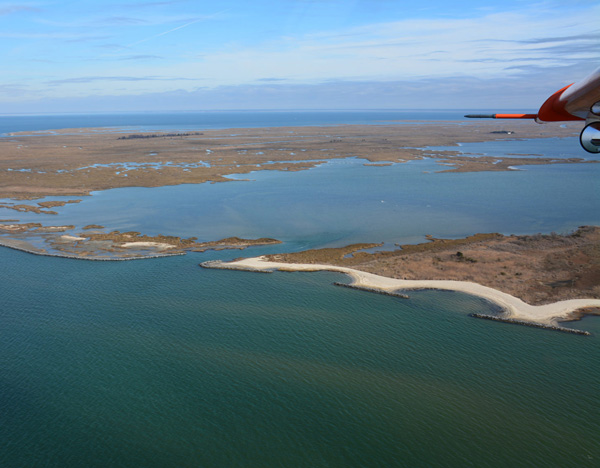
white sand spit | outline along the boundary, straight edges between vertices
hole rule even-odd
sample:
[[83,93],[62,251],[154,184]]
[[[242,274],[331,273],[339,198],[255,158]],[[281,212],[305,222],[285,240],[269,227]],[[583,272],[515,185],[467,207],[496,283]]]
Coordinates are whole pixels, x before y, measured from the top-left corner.
[[60,236],[61,239],[67,241],[78,241],[87,239],[85,237],[81,237],[68,235],[64,235]]
[[38,228],[38,230],[42,230],[48,232],[58,232],[68,230],[72,228],[72,226],[67,226],[47,226],[40,228]]
[[457,291],[485,298],[503,308],[510,318],[552,325],[556,325],[559,320],[568,319],[570,314],[579,309],[589,307],[600,307],[600,299],[580,299],[568,300],[540,306],[533,306],[509,294],[473,282],[433,280],[403,280],[386,277],[349,268],[329,265],[313,264],[297,264],[266,261],[263,257],[255,257],[222,264],[228,268],[235,268],[251,270],[309,271],[331,271],[345,273],[352,278],[352,286],[366,287],[388,292],[398,290],[432,289]]
[[167,249],[174,248],[175,246],[165,243],[153,242],[128,242],[122,244],[121,247],[130,248],[137,248],[150,247],[154,248]]
[[17,231],[22,230],[24,229],[22,225],[20,224],[0,224],[0,229],[8,231]]

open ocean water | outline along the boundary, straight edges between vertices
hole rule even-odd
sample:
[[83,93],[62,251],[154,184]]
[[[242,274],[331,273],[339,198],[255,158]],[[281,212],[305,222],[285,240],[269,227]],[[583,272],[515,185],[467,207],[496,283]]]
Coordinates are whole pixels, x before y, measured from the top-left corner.
[[464,111],[458,110],[369,110],[345,111],[327,110],[305,111],[245,111],[213,111],[162,113],[132,113],[60,114],[48,115],[40,114],[0,115],[0,135],[10,132],[29,131],[37,131],[72,128],[121,127],[125,129],[135,128],[149,130],[182,130],[293,126],[311,126],[353,124],[366,124],[373,125],[405,120],[418,120],[426,122],[436,120],[463,120]]
[[[165,467],[367,467],[398,466],[415,467],[598,466],[600,422],[600,319],[586,318],[575,325],[594,334],[584,337],[472,319],[468,313],[495,311],[493,304],[464,294],[433,291],[412,292],[406,300],[335,287],[331,282],[348,280],[334,273],[254,273],[200,269],[199,261],[362,241],[420,242],[425,234],[454,237],[493,231],[506,233],[567,232],[583,224],[600,224],[600,170],[596,164],[537,166],[514,172],[443,174],[431,159],[384,167],[364,167],[360,159],[333,161],[304,172],[263,171],[244,176],[252,181],[155,188],[127,188],[95,193],[78,204],[57,208],[58,216],[18,213],[19,220],[54,224],[104,224],[108,228],[215,239],[232,235],[277,237],[286,242],[283,246],[208,253],[132,262],[93,262],[36,256],[0,248],[0,467]],[[584,157],[575,137],[540,144],[540,152],[558,157]],[[150,123],[131,117],[108,125],[167,128],[172,119]],[[486,150],[517,154],[532,142],[494,143]],[[58,127],[52,117],[45,116],[31,131]],[[251,113],[235,127],[259,126]],[[307,125],[333,124],[301,115]],[[0,118],[3,132],[18,131]],[[98,126],[82,118],[72,126]],[[14,218],[14,211],[0,214],[0,218]]]

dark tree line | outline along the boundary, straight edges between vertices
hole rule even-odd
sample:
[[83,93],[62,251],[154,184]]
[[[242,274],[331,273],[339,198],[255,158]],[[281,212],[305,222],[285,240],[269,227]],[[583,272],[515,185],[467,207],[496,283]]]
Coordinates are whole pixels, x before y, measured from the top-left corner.
[[193,132],[191,133],[177,133],[155,134],[132,134],[124,136],[118,137],[118,140],[141,139],[155,138],[168,137],[184,137],[189,136],[204,135],[200,132]]

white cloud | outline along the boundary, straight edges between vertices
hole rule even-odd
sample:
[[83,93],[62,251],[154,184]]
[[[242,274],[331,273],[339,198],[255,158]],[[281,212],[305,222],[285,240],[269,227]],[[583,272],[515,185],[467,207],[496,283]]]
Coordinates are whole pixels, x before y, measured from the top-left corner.
[[[596,21],[600,14],[600,4],[582,10],[563,11],[559,14],[551,9],[524,10],[500,13],[481,13],[480,17],[455,19],[406,19],[301,35],[272,38],[258,45],[249,46],[211,43],[210,47],[188,35],[188,41],[175,49],[160,49],[162,37],[195,24],[199,19],[179,23],[129,41],[130,48],[114,44],[113,49],[127,51],[126,55],[117,53],[85,58],[62,69],[47,69],[47,80],[29,83],[42,95],[55,98],[96,94],[104,96],[137,95],[175,91],[193,93],[200,83],[215,90],[233,87],[251,86],[252,92],[278,82],[294,86],[314,86],[335,82],[369,83],[366,88],[345,86],[345,90],[374,89],[379,85],[381,93],[389,93],[389,85],[436,81],[457,83],[466,80],[482,80],[486,89],[493,89],[493,80],[508,80],[518,78],[529,90],[544,74],[552,77],[551,88],[581,77],[573,74],[587,68],[594,69],[600,62],[600,29]],[[53,38],[65,40],[73,39],[71,34],[55,30]],[[102,77],[103,85],[92,90],[89,77]],[[33,33],[36,38],[52,37],[47,33]],[[131,80],[109,80],[110,77],[132,77]],[[0,33],[0,37],[13,36],[17,33]],[[337,88],[327,85],[328,92]],[[150,81],[147,77],[162,77]]]
[[226,50],[214,53],[204,53],[200,62],[184,65],[193,73],[198,73],[218,84],[239,84],[259,79],[265,76],[307,82],[329,79],[371,79],[384,80],[407,79],[442,76],[470,76],[490,77],[500,73],[518,74],[515,64],[527,65],[533,61],[539,66],[552,67],[576,60],[599,60],[600,52],[597,48],[599,33],[596,19],[600,16],[600,6],[584,12],[558,17],[550,12],[493,14],[477,18],[452,20],[405,20],[338,31],[330,31],[297,38],[286,38],[252,49]]

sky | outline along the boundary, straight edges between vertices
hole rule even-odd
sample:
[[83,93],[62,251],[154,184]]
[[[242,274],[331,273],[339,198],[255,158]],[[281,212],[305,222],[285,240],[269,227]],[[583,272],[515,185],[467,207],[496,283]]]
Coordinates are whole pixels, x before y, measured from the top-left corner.
[[484,109],[537,109],[552,92],[584,77],[600,67],[600,4],[599,0],[539,1],[515,0],[414,1],[392,0],[225,0],[211,1],[171,0],[38,1],[0,2],[0,114],[23,113],[200,110],[225,109]]

